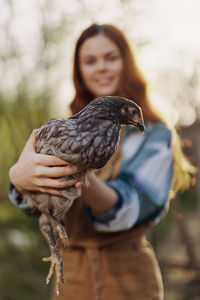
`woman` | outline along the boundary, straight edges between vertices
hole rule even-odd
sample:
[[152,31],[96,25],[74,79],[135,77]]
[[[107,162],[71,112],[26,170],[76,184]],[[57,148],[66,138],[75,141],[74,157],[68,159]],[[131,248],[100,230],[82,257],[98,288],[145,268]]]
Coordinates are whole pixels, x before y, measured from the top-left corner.
[[[142,107],[146,126],[145,134],[141,135],[132,128],[127,128],[121,135],[120,150],[98,174],[89,174],[89,187],[84,186],[81,182],[73,182],[78,186],[82,186],[82,198],[75,202],[66,217],[66,228],[70,238],[70,246],[64,253],[64,272],[66,284],[62,285],[60,296],[55,299],[117,300],[134,299],[163,299],[163,287],[159,267],[150,244],[146,240],[145,235],[148,228],[159,221],[167,205],[170,191],[174,193],[189,186],[190,182],[189,172],[194,170],[183,154],[180,147],[179,140],[174,130],[170,130],[164,118],[153,109],[148,98],[146,82],[138,69],[132,53],[125,37],[116,27],[109,25],[98,25],[94,24],[84,31],[77,42],[74,60],[74,84],[76,93],[71,105],[72,114],[77,113],[95,97],[109,95],[117,95],[132,99]],[[35,154],[34,149],[34,132],[27,143],[18,161],[10,170],[10,179],[13,184],[10,194],[11,200],[21,208],[28,209],[23,200],[23,193],[28,190],[40,191],[59,195],[58,188],[68,187],[69,182],[60,183],[57,179],[67,175],[77,173],[78,169],[73,167],[54,156]]]

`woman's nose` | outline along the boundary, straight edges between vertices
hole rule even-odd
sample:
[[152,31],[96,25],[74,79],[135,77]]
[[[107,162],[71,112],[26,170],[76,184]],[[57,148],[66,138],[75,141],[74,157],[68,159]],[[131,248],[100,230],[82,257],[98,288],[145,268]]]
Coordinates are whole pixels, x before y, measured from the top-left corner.
[[106,63],[104,59],[100,59],[97,63],[97,68],[100,72],[101,71],[106,69]]

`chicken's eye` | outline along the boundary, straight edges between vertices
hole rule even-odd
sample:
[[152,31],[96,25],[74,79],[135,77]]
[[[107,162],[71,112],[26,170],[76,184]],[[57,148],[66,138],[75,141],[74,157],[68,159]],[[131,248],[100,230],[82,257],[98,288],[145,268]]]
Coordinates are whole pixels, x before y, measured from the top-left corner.
[[137,113],[136,109],[131,107],[129,110],[129,112],[133,115]]

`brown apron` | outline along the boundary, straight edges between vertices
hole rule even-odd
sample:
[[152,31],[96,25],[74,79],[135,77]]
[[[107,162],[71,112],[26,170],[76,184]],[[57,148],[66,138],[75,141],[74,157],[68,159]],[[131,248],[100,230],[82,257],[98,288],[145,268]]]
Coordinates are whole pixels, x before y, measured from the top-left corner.
[[95,231],[86,214],[84,204],[82,200],[76,200],[66,216],[66,230],[69,235],[70,243],[70,247],[63,252],[63,266],[64,270],[65,284],[61,284],[60,296],[53,295],[53,300],[149,300],[163,300],[163,286],[159,267],[153,251],[145,236],[146,234],[147,226],[140,226],[132,228],[131,230],[114,233],[102,233]]

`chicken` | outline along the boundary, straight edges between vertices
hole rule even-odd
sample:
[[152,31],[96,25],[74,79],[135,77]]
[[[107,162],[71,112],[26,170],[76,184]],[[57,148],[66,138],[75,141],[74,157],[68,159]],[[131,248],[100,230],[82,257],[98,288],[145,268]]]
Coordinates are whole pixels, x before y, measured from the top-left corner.
[[[121,97],[108,96],[96,98],[77,114],[67,119],[53,119],[48,122],[39,129],[36,138],[36,152],[44,154],[55,155],[73,165],[80,167],[83,171],[75,175],[68,176],[67,179],[76,179],[86,182],[87,172],[102,168],[114,153],[117,148],[121,125],[133,125],[139,128],[143,133],[144,129],[144,125],[141,108],[134,102]],[[59,295],[60,281],[64,282],[62,267],[62,259],[59,253],[59,250],[67,247],[68,243],[68,238],[64,228],[64,217],[75,199],[79,198],[81,194],[81,189],[71,186],[65,189],[60,189],[62,196],[56,196],[44,193],[36,192],[30,192],[25,195],[25,199],[31,208],[40,211],[39,225],[40,229],[47,241],[51,251],[51,256],[42,260],[52,263],[46,280],[47,284],[55,271],[56,275],[56,291]]]

